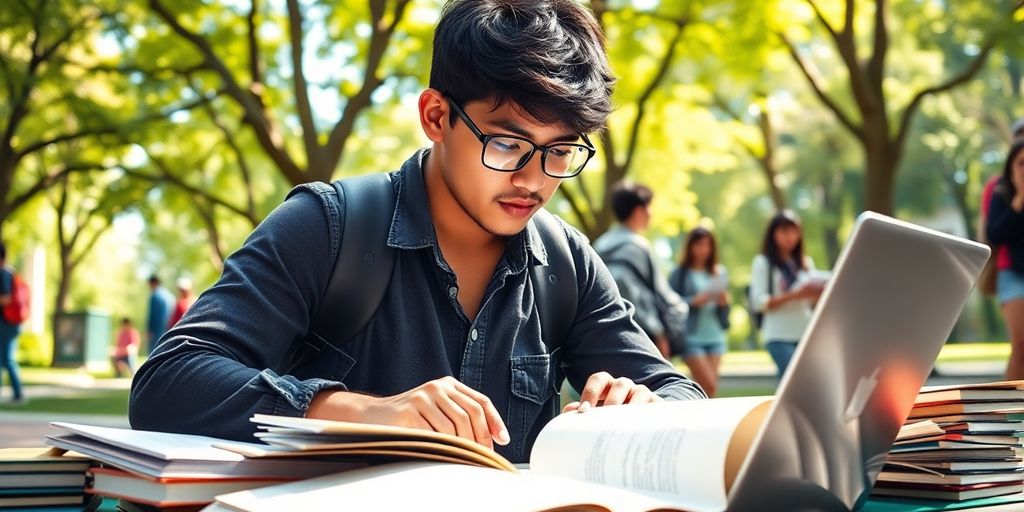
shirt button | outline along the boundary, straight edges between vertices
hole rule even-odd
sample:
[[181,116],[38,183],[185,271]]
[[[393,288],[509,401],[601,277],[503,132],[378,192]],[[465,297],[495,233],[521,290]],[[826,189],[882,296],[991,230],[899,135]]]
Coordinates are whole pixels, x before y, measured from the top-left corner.
[[453,286],[451,287],[450,287],[448,291],[450,298],[455,299],[457,295],[458,291],[457,287]]
[[476,341],[478,338],[478,333],[477,329],[473,328],[470,334],[470,336],[472,341]]

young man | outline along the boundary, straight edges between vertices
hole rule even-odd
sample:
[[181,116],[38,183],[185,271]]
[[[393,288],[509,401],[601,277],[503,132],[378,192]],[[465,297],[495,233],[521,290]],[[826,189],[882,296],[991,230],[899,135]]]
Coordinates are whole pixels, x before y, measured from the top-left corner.
[[[611,205],[618,224],[594,242],[594,248],[602,256],[623,297],[635,306],[634,318],[654,342],[662,356],[668,359],[671,354],[671,338],[682,338],[688,310],[685,302],[672,290],[667,281],[658,270],[650,249],[650,244],[643,234],[649,227],[651,218],[650,205],[653,199],[653,191],[644,185],[626,181],[615,183],[611,190]],[[674,344],[679,347],[684,340],[676,339]]]
[[330,340],[320,354],[283,375],[276,372],[294,344],[302,343],[321,303],[337,257],[345,252],[344,205],[334,187],[301,186],[254,231],[243,247],[228,260],[219,282],[203,294],[136,375],[129,405],[132,427],[251,440],[254,427],[247,419],[255,412],[424,428],[457,435],[493,448],[513,461],[525,461],[538,431],[553,416],[562,372],[582,392],[582,400],[566,409],[584,411],[595,406],[705,397],[701,390],[659,357],[624,305],[611,279],[581,234],[560,222],[556,225],[571,250],[579,299],[570,332],[557,348],[549,350],[542,336],[537,293],[529,276],[531,267],[548,264],[552,250],[544,248],[532,217],[553,196],[561,180],[578,174],[594,152],[584,133],[599,129],[609,112],[612,82],[599,29],[591,14],[571,0],[472,0],[447,4],[435,33],[430,87],[419,98],[420,123],[433,147],[418,152],[391,176],[396,197],[386,244],[396,251],[390,283],[369,323],[348,340]]

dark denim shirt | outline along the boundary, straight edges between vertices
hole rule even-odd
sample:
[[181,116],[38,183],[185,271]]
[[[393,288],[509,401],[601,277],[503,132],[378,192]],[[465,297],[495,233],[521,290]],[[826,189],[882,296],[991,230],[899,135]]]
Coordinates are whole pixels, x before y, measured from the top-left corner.
[[451,376],[488,395],[506,423],[512,442],[496,451],[513,461],[526,461],[538,430],[553,417],[562,371],[578,390],[592,373],[603,371],[646,385],[666,399],[705,398],[702,391],[657,354],[652,343],[630,317],[631,307],[621,299],[613,281],[583,235],[561,221],[573,253],[580,301],[572,329],[561,347],[549,354],[541,337],[541,327],[528,267],[549,262],[532,221],[526,230],[508,239],[506,249],[489,282],[475,322],[468,319],[457,300],[457,278],[440,251],[429,212],[421,162],[426,152],[420,151],[392,176],[397,200],[387,244],[397,249],[392,280],[379,308],[366,327],[338,349],[326,348],[318,357],[285,376],[274,372],[291,345],[305,336],[339,254],[344,208],[332,186],[301,186],[257,227],[242,247],[227,260],[221,279],[198,299],[135,375],[128,412],[132,428],[201,434],[252,441],[255,429],[248,419],[255,413],[302,416],[316,393],[326,389],[344,389],[384,396],[401,393],[434,379]]

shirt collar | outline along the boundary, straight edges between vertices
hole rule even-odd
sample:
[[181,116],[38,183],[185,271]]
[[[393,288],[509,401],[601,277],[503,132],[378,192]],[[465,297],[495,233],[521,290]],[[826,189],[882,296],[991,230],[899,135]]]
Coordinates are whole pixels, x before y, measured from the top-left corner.
[[[389,247],[411,250],[433,247],[439,254],[437,239],[430,213],[425,185],[423,165],[429,153],[429,149],[420,149],[404,163],[400,170],[392,176],[396,187],[396,203],[387,243]],[[548,265],[547,253],[532,218],[525,230],[507,239],[504,259],[514,274],[533,264]]]

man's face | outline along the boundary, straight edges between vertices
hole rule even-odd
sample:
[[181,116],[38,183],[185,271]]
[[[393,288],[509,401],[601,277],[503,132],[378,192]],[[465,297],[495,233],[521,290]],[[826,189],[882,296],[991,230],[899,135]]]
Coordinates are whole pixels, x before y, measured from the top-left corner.
[[[435,148],[442,162],[441,169],[444,181],[452,196],[466,214],[485,231],[496,236],[511,236],[523,230],[532,215],[550,199],[562,181],[544,174],[541,167],[541,150],[536,151],[523,168],[513,172],[501,172],[486,167],[481,159],[483,144],[462,119],[457,118],[453,125],[445,115],[444,123],[447,127],[442,136],[442,144]],[[562,125],[546,125],[520,113],[510,103],[495,107],[488,101],[474,101],[461,106],[467,115],[484,135],[512,135],[526,138],[536,144],[547,145],[557,142],[577,142],[580,136]]]

